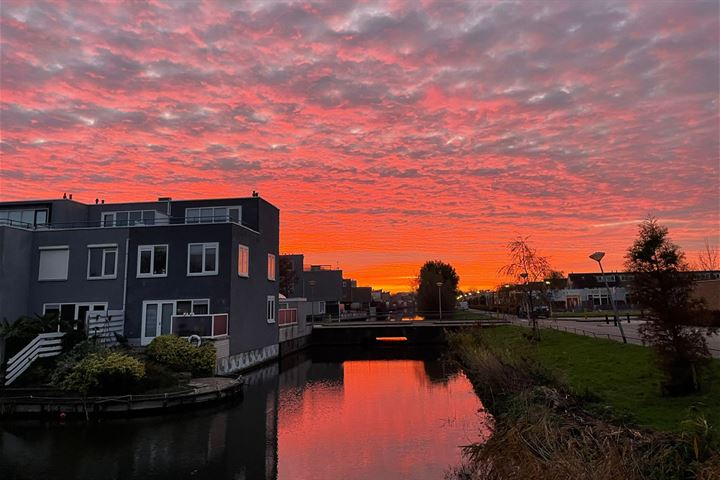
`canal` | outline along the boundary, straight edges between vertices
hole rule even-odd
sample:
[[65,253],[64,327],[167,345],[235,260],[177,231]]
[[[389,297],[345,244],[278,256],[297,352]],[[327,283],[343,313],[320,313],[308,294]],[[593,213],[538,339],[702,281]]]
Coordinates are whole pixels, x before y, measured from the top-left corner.
[[74,422],[5,421],[0,427],[0,479],[13,479],[283,479],[345,479],[443,479],[444,473],[461,462],[460,446],[481,440],[489,432],[486,414],[463,373],[442,360],[437,352],[418,351],[401,346],[361,352],[324,350],[308,351],[249,373],[244,398],[231,405],[179,414],[122,420],[112,419],[90,423]]

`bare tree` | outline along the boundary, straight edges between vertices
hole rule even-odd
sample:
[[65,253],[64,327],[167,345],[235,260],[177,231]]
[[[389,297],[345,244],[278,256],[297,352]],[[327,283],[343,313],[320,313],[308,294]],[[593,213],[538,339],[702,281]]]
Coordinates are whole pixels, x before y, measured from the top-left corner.
[[499,269],[499,273],[508,276],[515,278],[524,283],[527,290],[527,311],[528,319],[531,323],[533,331],[533,339],[539,342],[539,331],[536,318],[533,314],[532,302],[533,292],[532,284],[536,282],[544,282],[544,277],[551,272],[551,266],[548,258],[537,253],[537,250],[529,245],[529,237],[518,236],[512,241],[508,243],[510,262]]
[[711,245],[707,237],[704,241],[705,249],[698,254],[698,259],[699,269],[708,271],[720,269],[720,257],[717,245]]

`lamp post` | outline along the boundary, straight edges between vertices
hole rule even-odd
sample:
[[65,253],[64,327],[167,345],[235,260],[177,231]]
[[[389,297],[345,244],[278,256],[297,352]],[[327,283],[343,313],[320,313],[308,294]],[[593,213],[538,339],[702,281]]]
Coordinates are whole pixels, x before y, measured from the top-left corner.
[[441,292],[441,288],[443,284],[443,282],[437,282],[436,284],[438,288],[439,309],[439,319],[442,320],[442,305]]
[[599,252],[599,251],[590,255],[589,258],[598,262],[606,289],[607,289],[608,297],[611,303],[613,309],[615,322],[619,329],[624,343],[627,343],[627,339],[626,339],[622,325],[620,321],[615,302],[602,266],[601,261],[605,254],[604,252]]
[[308,284],[310,286],[311,292],[311,300],[312,322],[314,323],[315,319],[314,314],[314,302],[315,304],[314,297],[314,286],[316,285],[316,281],[314,280],[310,280],[309,279]]

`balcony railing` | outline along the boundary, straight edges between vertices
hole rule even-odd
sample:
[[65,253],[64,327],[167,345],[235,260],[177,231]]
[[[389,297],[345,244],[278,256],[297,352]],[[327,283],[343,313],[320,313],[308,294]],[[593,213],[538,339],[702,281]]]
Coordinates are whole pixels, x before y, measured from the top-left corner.
[[57,222],[35,225],[20,221],[8,219],[0,219],[0,226],[8,226],[30,230],[43,230],[66,229],[89,228],[103,228],[122,227],[120,228],[159,226],[168,225],[181,225],[186,224],[190,225],[220,223],[232,223],[251,228],[243,222],[232,216],[227,215],[223,216],[197,217],[194,218],[182,217],[157,217],[153,219],[149,219],[132,221],[121,221],[115,220],[111,221],[89,221]]
[[182,337],[188,337],[192,335],[197,335],[201,337],[215,337],[228,335],[229,329],[229,315],[226,313],[218,314],[172,315],[171,320],[170,332],[175,335]]

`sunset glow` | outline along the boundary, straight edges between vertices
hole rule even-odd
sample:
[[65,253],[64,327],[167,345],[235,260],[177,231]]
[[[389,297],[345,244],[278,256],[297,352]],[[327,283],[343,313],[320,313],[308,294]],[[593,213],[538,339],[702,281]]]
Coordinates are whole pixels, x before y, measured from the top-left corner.
[[596,270],[589,253],[605,250],[605,270],[619,269],[639,223],[648,213],[658,217],[692,262],[707,237],[712,244],[720,242],[719,5],[717,1],[610,2],[580,1],[525,2],[375,1],[308,3],[192,1],[104,2],[2,1],[0,94],[0,200],[60,198],[65,191],[86,204],[101,198],[109,202],[249,196],[254,189],[281,210],[281,252],[305,254],[306,263],[337,265],[360,284],[397,291],[408,290],[422,263],[432,258],[451,263],[459,273],[461,289],[492,287],[504,281],[496,272],[506,260],[506,243],[523,234],[564,273]]

